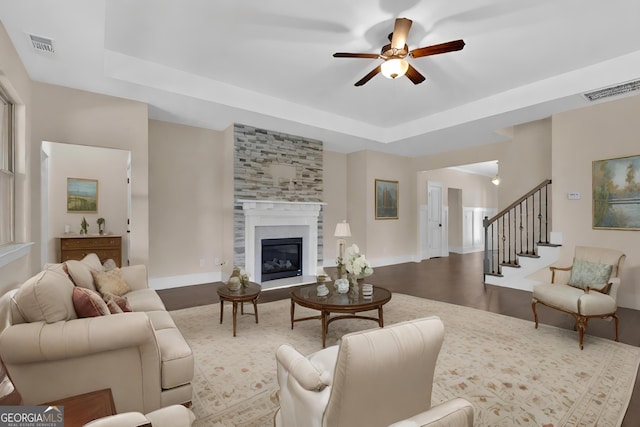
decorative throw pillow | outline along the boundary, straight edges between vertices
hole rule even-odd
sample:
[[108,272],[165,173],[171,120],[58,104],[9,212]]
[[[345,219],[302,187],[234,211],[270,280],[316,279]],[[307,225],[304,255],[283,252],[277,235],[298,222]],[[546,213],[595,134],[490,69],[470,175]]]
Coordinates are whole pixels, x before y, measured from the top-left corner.
[[106,315],[110,314],[110,311],[107,305],[102,299],[99,294],[94,291],[84,288],[75,286],[73,290],[72,300],[77,316],[81,318],[94,317]]
[[105,300],[105,301],[109,310],[111,314],[115,314],[122,313],[123,311],[117,304],[113,299]]
[[[119,312],[131,312],[132,309],[126,297],[122,296],[118,296],[108,292],[103,293],[103,299],[107,304],[111,311],[112,304],[115,304],[119,308]],[[114,312],[112,309],[112,313]]]
[[568,284],[571,286],[583,289],[587,287],[598,288],[604,287],[607,283],[610,277],[612,269],[612,265],[591,262],[578,259],[574,259],[570,277]]
[[46,269],[29,279],[18,289],[13,298],[22,318],[29,322],[43,321],[47,323],[52,323],[60,321],[73,319],[77,317],[72,302],[72,294],[74,287],[73,283],[65,273],[59,269]]
[[103,270],[106,271],[112,270],[113,269],[118,267],[113,259],[108,259],[104,262],[103,266]]
[[125,281],[119,268],[115,268],[108,271],[96,271],[92,270],[91,272],[93,276],[96,288],[101,294],[110,293],[117,296],[121,296],[129,292],[130,288]]

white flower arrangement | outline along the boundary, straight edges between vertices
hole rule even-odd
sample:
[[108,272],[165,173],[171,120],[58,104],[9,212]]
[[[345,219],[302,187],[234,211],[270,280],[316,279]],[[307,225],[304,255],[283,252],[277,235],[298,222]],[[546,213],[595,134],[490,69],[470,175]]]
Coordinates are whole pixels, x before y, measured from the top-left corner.
[[359,247],[355,244],[354,244],[349,247],[345,249],[345,260],[344,264],[345,268],[348,273],[353,274],[358,277],[363,277],[371,275],[374,272],[370,264],[364,255],[360,253]]

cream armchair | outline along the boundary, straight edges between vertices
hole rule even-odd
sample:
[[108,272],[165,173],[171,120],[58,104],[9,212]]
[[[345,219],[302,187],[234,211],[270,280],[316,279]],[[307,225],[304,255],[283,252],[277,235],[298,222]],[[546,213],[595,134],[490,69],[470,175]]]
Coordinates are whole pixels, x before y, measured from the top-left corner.
[[615,340],[619,341],[619,320],[617,314],[617,294],[620,284],[620,276],[626,255],[620,251],[603,248],[578,246],[575,250],[573,265],[568,267],[550,267],[552,274],[551,283],[543,283],[535,285],[533,290],[532,307],[536,329],[538,325],[538,315],[536,309],[538,303],[569,314],[575,318],[579,339],[580,348],[583,349],[583,340],[588,321],[593,318],[615,319]]
[[305,357],[288,345],[282,345],[276,352],[278,382],[280,387],[280,408],[275,417],[275,425],[284,427],[331,426],[405,426],[473,426],[474,411],[470,403],[463,399],[456,399],[431,408],[432,386],[436,361],[444,338],[444,326],[439,318],[432,317],[397,324],[380,329],[376,329],[345,335],[338,346],[329,347]]

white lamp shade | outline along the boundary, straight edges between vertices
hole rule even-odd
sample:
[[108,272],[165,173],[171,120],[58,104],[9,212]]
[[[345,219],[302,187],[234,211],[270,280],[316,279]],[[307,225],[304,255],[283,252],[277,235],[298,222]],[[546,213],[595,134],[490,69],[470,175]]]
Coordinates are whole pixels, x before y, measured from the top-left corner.
[[334,236],[337,237],[350,237],[351,235],[349,224],[345,221],[342,222],[337,224],[335,229]]
[[390,59],[381,64],[381,73],[386,77],[392,79],[402,76],[407,72],[408,68],[408,64],[406,60],[397,58],[395,59]]

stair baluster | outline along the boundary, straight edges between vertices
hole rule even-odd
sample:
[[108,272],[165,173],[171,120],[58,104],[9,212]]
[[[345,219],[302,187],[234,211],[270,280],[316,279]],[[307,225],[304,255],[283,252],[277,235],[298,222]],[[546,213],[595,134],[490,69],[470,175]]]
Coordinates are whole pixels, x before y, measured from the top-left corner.
[[[485,232],[485,249],[483,266],[484,274],[502,276],[502,266],[519,267],[518,256],[525,256],[537,257],[537,246],[543,244],[549,244],[550,222],[548,205],[549,201],[549,190],[552,180],[545,180],[540,184],[496,215],[491,218],[485,217],[483,221]],[[524,223],[523,220],[523,204],[524,206]],[[528,220],[531,215],[531,222]]]

